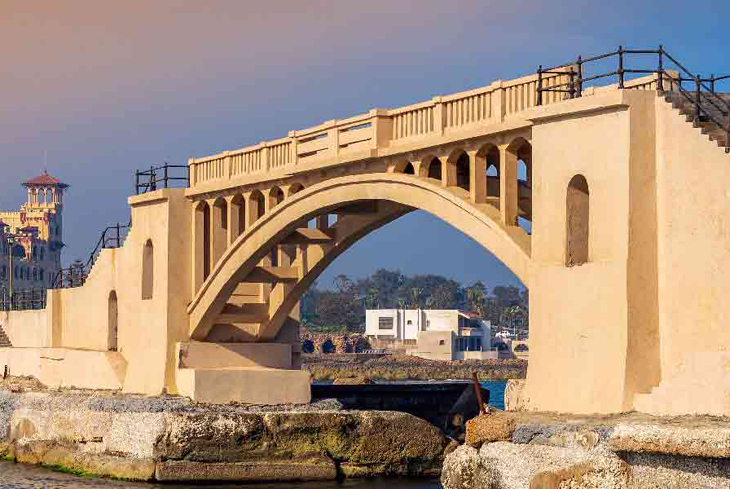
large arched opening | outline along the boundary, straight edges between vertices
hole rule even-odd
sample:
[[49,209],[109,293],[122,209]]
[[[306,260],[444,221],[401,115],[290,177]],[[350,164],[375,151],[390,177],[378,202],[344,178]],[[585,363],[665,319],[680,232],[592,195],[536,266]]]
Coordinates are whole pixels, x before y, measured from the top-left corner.
[[[197,294],[188,310],[191,315],[191,336],[195,339],[204,340],[216,317],[226,304],[227,299],[240,281],[274,249],[282,244],[300,224],[322,215],[337,214],[345,227],[350,208],[360,214],[366,209],[377,209],[379,213],[363,227],[356,230],[324,255],[318,255],[318,261],[310,262],[304,276],[288,288],[288,295],[284,297],[278,310],[270,317],[267,327],[273,327],[259,334],[260,341],[274,339],[278,333],[275,325],[282,325],[308,288],[328,267],[341,254],[373,231],[418,209],[466,235],[487,250],[514,272],[524,285],[529,267],[529,249],[523,248],[523,242],[511,238],[488,213],[476,212],[469,201],[455,195],[438,182],[427,179],[413,179],[402,174],[388,173],[337,178],[313,185],[275,208],[254,231],[261,234],[254,240],[247,231],[234,243],[225,260],[233,263],[219,263],[213,277]],[[316,209],[310,206],[316,202]]]

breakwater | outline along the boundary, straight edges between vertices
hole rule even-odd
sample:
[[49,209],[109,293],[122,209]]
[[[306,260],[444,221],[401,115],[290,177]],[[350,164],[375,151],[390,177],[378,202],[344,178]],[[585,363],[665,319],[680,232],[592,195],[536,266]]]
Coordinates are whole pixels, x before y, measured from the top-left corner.
[[309,371],[314,381],[322,381],[354,376],[375,379],[389,380],[470,379],[475,371],[481,380],[525,379],[528,361],[520,360],[481,360],[449,361],[429,360],[407,355],[388,355],[374,358],[366,355],[352,354],[312,354],[303,356],[303,368]]
[[80,391],[12,392],[0,392],[0,457],[8,457],[23,463],[62,467],[72,471],[139,481],[180,482],[195,481],[291,481],[386,476],[435,476],[439,475],[447,440],[439,430],[427,422],[405,413],[374,411],[347,411],[336,401],[327,401],[304,406],[269,406],[207,405],[172,396],[151,397]]

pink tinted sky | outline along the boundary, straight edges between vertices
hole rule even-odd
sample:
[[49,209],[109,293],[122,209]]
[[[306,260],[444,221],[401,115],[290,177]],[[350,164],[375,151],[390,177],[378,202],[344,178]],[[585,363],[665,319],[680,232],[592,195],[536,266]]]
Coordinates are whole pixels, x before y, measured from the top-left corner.
[[[125,201],[133,186],[132,171],[165,161],[182,164],[188,158],[252,144],[331,119],[350,116],[372,108],[404,105],[442,93],[458,91],[533,72],[537,65],[563,62],[582,54],[611,50],[619,44],[650,47],[664,41],[696,65],[719,71],[724,65],[710,54],[729,46],[720,15],[724,2],[706,2],[702,13],[693,14],[683,2],[664,1],[661,8],[636,2],[536,1],[451,0],[355,1],[141,1],[107,2],[77,0],[32,2],[0,1],[0,208],[15,208],[24,198],[18,183],[44,169],[43,152],[48,151],[47,170],[72,184],[66,212],[66,260],[85,257],[105,224],[128,219]],[[361,275],[379,266],[402,267],[406,272],[426,271],[448,274],[459,280],[516,281],[505,269],[462,235],[426,216],[413,216],[388,227],[339,260],[331,271]],[[387,263],[377,260],[379,247],[389,246],[414,233],[430,238],[421,254],[404,254]],[[448,246],[458,258],[433,264],[429,257]]]

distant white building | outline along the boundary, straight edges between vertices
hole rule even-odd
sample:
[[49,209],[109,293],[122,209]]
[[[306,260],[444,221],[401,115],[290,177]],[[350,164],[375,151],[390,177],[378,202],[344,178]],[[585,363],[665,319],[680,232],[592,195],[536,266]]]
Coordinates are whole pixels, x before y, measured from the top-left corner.
[[489,321],[482,320],[456,310],[392,309],[366,310],[366,335],[372,340],[406,346],[408,354],[430,359],[449,360],[480,359],[498,358],[498,353],[491,350],[491,326]]

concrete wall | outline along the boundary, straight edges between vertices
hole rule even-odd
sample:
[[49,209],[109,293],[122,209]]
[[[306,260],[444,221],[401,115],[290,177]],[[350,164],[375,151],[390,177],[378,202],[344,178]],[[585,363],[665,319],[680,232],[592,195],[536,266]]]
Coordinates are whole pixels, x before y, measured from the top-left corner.
[[0,371],[7,365],[11,375],[33,376],[49,388],[68,387],[95,389],[122,389],[125,376],[127,363],[120,353],[110,352],[79,350],[63,348],[14,348],[0,348]]
[[661,379],[669,379],[677,373],[686,356],[694,352],[716,352],[727,351],[730,344],[730,232],[730,192],[727,187],[730,180],[730,157],[697,129],[693,129],[671,104],[661,102],[656,107],[657,131],[657,177],[659,330],[661,334]]
[[[187,340],[187,317],[184,309],[189,299],[189,270],[187,266],[181,266],[189,255],[190,203],[185,199],[183,190],[162,190],[141,196],[130,198],[133,226],[122,248],[103,250],[83,287],[58,291],[60,300],[63,346],[67,348],[106,351],[111,347],[109,305],[112,292],[116,293],[118,306],[118,351],[129,364],[123,384],[126,392],[161,393],[166,387],[169,392],[175,392],[175,342]],[[151,299],[142,299],[143,252],[148,240],[153,244],[153,293]]]
[[0,326],[5,331],[14,347],[51,347],[51,332],[49,327],[48,314],[46,310],[38,310],[36,311],[22,311],[0,312]]
[[[559,113],[544,109],[534,118],[533,137],[533,225],[532,246],[533,268],[529,283],[530,299],[531,348],[528,381],[531,399],[542,410],[583,412],[611,412],[624,410],[624,378],[626,365],[628,220],[629,210],[630,112],[618,91],[607,94],[564,102]],[[566,247],[566,200],[568,183],[578,173],[587,179],[590,195],[589,262],[581,266],[565,267]]]

